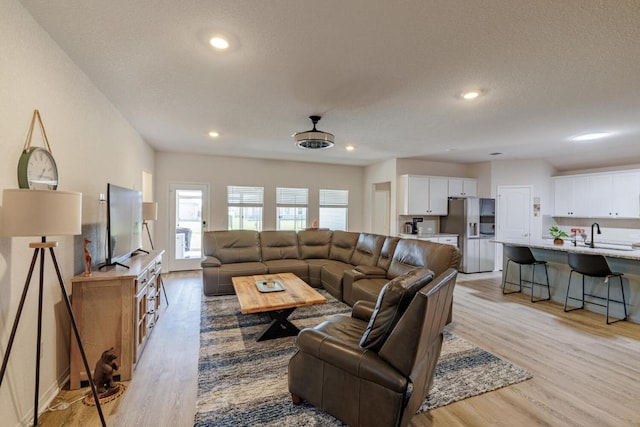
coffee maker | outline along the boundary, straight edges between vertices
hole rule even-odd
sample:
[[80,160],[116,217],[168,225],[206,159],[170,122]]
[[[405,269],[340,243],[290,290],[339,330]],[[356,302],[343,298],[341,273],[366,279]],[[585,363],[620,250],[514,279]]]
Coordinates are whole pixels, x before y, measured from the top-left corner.
[[423,222],[423,218],[413,218],[412,225],[412,230],[411,234],[418,234],[418,223],[422,223]]

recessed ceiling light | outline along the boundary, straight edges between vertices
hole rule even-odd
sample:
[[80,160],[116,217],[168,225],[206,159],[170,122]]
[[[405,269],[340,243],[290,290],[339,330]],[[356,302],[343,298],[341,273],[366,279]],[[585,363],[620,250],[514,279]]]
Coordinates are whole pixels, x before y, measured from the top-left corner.
[[225,50],[229,48],[229,43],[227,39],[221,36],[215,36],[210,38],[209,43],[216,49],[221,50]]
[[210,138],[218,138],[220,135],[220,133],[216,131],[213,130],[208,133],[208,134]]
[[348,151],[352,151],[356,148],[352,145],[348,145],[344,148]]
[[604,138],[612,135],[612,132],[592,132],[594,133],[589,133],[575,136],[570,138],[573,141],[578,142],[582,142],[595,140]]
[[479,90],[472,90],[461,93],[460,97],[465,100],[473,100],[477,98],[481,95],[481,91]]

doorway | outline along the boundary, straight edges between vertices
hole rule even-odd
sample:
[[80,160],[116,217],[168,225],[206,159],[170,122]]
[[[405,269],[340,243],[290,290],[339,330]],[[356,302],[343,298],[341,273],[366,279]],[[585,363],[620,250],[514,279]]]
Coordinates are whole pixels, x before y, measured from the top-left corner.
[[372,217],[372,233],[386,236],[391,234],[390,231],[390,182],[385,182],[383,183],[379,183],[373,184]]
[[169,218],[169,265],[170,271],[192,270],[201,269],[200,264],[203,256],[202,245],[203,232],[205,231],[208,217],[208,195],[209,189],[207,184],[194,184],[174,183],[169,185],[169,199],[170,203]]

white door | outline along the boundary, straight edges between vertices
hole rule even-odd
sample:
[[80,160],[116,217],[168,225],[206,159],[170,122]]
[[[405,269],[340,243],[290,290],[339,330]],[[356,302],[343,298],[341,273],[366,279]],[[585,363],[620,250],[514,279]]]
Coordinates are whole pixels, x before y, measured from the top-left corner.
[[[532,190],[532,186],[498,186],[497,190],[496,211],[496,238],[499,240],[508,240],[529,241],[531,236],[531,224],[533,207],[531,198]],[[496,245],[496,268],[502,269],[502,245]]]
[[170,193],[168,198],[170,207],[169,218],[169,267],[170,271],[189,270],[201,269],[200,264],[203,258],[202,245],[202,237],[206,227],[208,216],[208,195],[209,189],[207,184],[173,183],[169,185]]

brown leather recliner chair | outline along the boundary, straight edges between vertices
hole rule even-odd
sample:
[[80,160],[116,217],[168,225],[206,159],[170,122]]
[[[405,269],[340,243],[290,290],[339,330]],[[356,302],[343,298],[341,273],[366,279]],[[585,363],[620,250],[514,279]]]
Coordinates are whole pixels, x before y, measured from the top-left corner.
[[422,268],[413,270],[392,280],[383,288],[376,303],[359,301],[354,305],[351,316],[335,316],[314,327],[301,330],[296,341],[297,352],[289,362],[289,388],[295,404],[304,400],[336,417],[350,426],[406,426],[424,401],[431,386],[443,339],[442,329],[446,325],[458,270],[450,268],[434,280],[431,270]]

